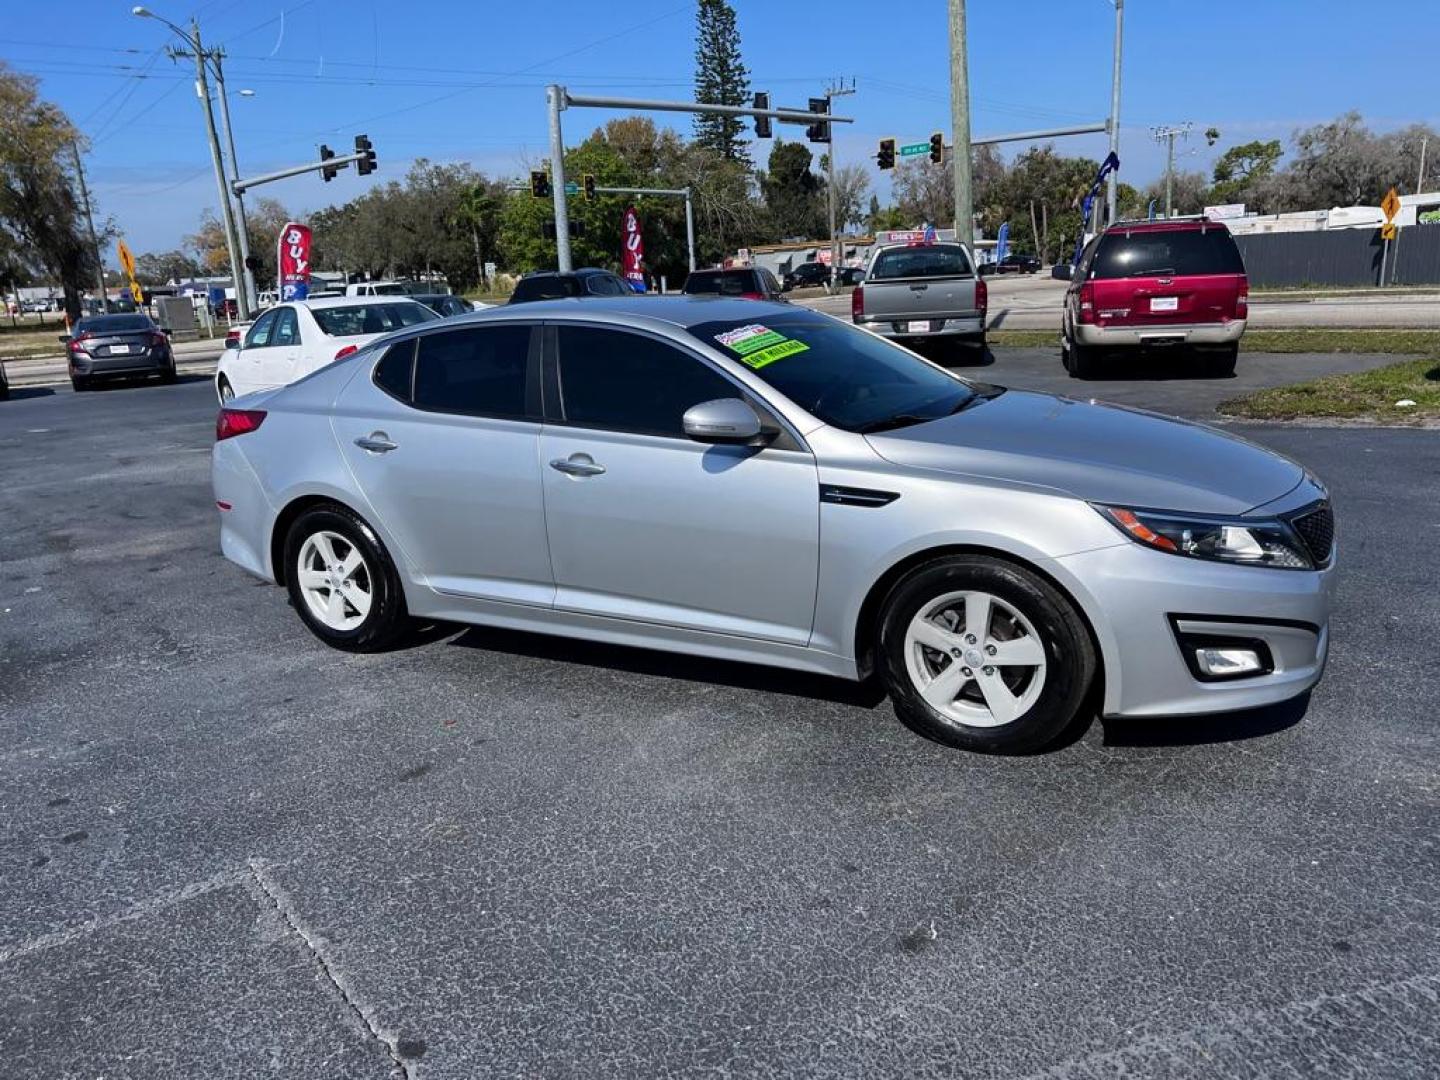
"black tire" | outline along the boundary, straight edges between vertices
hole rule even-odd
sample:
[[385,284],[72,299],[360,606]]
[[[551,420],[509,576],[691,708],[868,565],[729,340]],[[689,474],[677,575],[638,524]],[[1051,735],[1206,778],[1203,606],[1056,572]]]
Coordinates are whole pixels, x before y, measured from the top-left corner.
[[72,390],[77,393],[88,391],[92,385],[88,377],[71,375]]
[[[379,652],[393,647],[404,639],[411,627],[401,584],[393,563],[379,538],[363,519],[338,504],[325,504],[305,511],[291,524],[284,542],[284,575],[291,602],[302,621],[320,640],[337,649],[353,652]],[[338,534],[361,554],[371,594],[371,607],[363,621],[353,629],[337,630],[320,621],[311,610],[299,583],[298,562],[302,546],[309,537],[322,530]]]
[[1097,378],[1100,373],[1100,359],[1098,351],[1092,347],[1083,346],[1078,343],[1072,343],[1070,349],[1070,372],[1072,376],[1084,380]]
[[[1052,743],[1075,720],[1093,681],[1097,664],[1095,650],[1087,629],[1070,601],[1043,578],[1011,562],[983,555],[946,556],[913,569],[892,588],[881,610],[878,649],[880,671],[899,719],[918,734],[950,746],[984,753],[1011,754],[1031,752]],[[944,715],[925,701],[906,667],[905,636],[912,619],[926,605],[950,592],[983,590],[1021,613],[1032,625],[1045,650],[1045,680],[1036,699],[1020,716],[1006,724],[989,727],[965,724]]]
[[958,360],[968,364],[978,364],[983,363],[987,352],[986,340],[983,334],[978,337],[964,338],[958,353]]
[[167,365],[162,370],[160,378],[161,384],[170,385],[177,383],[178,376],[175,361],[173,355],[168,358]]
[[216,387],[218,400],[222,406],[227,405],[235,396],[233,388],[224,375],[220,375],[217,381]]
[[1209,376],[1219,378],[1228,378],[1234,375],[1238,358],[1239,346],[1237,342],[1220,351],[1207,354],[1205,358],[1205,370]]
[[1069,339],[1062,332],[1060,355],[1062,366],[1068,375],[1072,378],[1076,377],[1073,367],[1072,358],[1072,346]]

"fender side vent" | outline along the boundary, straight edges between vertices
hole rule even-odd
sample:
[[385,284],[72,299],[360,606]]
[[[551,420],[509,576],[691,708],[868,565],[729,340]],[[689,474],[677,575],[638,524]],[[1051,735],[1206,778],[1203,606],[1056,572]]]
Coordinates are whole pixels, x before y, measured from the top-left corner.
[[879,490],[829,485],[820,485],[820,502],[849,506],[875,508],[883,507],[894,501],[899,497],[898,493]]

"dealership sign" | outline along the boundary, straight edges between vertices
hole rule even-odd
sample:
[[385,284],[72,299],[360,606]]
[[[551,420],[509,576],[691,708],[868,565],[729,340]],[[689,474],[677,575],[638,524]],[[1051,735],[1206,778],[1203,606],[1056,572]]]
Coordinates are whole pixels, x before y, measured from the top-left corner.
[[311,266],[311,247],[312,233],[308,226],[289,221],[281,230],[278,241],[277,260],[280,297],[285,301],[305,299],[308,294]]
[[625,210],[622,223],[623,250],[622,255],[622,274],[638,292],[645,292],[645,283],[643,270],[644,254],[642,229],[636,209],[632,206]]

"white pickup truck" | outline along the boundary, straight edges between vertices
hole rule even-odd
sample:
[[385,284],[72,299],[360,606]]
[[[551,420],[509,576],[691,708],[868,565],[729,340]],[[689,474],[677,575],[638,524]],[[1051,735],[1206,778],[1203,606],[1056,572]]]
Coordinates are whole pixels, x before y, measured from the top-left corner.
[[956,341],[984,352],[988,298],[986,282],[976,273],[970,253],[961,243],[941,242],[884,246],[872,253],[862,282],[852,292],[852,322],[905,344],[938,338]]

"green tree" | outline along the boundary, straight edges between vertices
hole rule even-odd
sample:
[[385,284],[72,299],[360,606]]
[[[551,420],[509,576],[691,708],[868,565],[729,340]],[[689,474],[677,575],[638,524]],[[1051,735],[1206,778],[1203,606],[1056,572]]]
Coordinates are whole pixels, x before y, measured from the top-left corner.
[[[740,107],[749,103],[749,73],[742,60],[739,34],[734,10],[726,0],[699,0],[697,11],[695,93],[697,102]],[[694,126],[696,142],[726,161],[749,162],[746,146],[742,139],[746,123],[738,116],[696,115]]]
[[1272,175],[1284,151],[1279,140],[1254,141],[1229,148],[1215,163],[1212,174],[1213,186],[1209,195],[1215,203],[1245,202],[1247,194],[1261,181]]
[[184,251],[179,249],[157,253],[142,253],[136,257],[136,276],[143,285],[163,285],[173,282],[177,283],[201,275],[200,266],[196,259]]
[[827,234],[822,181],[809,169],[814,156],[805,144],[798,142],[787,142],[777,138],[769,156],[767,171],[759,176],[759,185],[763,196],[770,238],[781,240],[791,237],[814,238]]
[[60,280],[67,314],[73,319],[81,315],[81,295],[96,276],[93,249],[88,242],[74,177],[72,150],[80,136],[63,111],[38,97],[36,79],[15,73],[0,62],[0,230],[6,233],[12,278],[23,271]]

